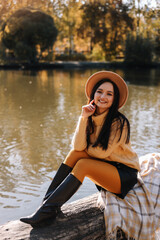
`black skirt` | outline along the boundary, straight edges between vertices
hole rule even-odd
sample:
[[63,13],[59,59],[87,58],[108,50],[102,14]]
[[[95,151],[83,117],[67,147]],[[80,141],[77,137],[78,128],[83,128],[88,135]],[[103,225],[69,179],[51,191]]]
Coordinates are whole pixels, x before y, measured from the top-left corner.
[[[114,193],[114,194],[123,199],[124,199],[127,194],[134,186],[137,182],[137,176],[138,170],[127,166],[125,164],[114,162],[102,160],[116,167],[119,173],[121,181],[121,194],[118,194]],[[99,191],[102,190],[106,191],[107,190],[97,185],[96,186]]]

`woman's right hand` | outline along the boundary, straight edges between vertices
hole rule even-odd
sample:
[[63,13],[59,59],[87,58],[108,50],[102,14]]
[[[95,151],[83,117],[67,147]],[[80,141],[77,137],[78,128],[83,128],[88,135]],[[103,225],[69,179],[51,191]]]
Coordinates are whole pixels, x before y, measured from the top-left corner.
[[82,106],[82,112],[81,116],[85,117],[89,117],[89,116],[93,115],[96,109],[96,107],[97,106],[93,105],[94,101],[93,99],[89,104]]

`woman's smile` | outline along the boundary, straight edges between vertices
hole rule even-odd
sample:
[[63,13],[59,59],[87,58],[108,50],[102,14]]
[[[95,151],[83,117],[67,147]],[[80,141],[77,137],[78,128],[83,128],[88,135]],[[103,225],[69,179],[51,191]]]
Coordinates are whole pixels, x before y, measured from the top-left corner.
[[108,102],[100,99],[99,102],[103,104],[107,103]]

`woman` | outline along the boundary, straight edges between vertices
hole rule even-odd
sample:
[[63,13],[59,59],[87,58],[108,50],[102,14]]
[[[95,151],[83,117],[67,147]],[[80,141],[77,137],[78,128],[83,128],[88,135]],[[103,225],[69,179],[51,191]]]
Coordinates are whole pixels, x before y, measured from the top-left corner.
[[126,117],[118,111],[126,102],[128,95],[128,89],[126,84],[122,78],[114,72],[106,71],[101,71],[94,74],[88,79],[85,87],[86,95],[88,99],[88,104],[82,107],[82,111],[73,139],[73,148],[68,155],[58,170],[43,200],[43,202],[39,209],[31,216],[19,219],[23,222],[30,224],[34,227],[39,227],[48,224],[51,220],[55,219],[61,207],[78,189],[87,175],[96,185],[99,190],[101,189],[109,191],[121,198],[125,197],[129,190],[131,190],[137,181],[137,173],[140,169],[137,155],[132,149],[130,143],[130,124]]

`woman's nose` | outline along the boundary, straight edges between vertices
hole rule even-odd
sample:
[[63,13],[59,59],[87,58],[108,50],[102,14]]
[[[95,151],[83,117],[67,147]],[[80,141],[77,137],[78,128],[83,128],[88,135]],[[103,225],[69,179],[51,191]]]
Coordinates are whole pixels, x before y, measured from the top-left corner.
[[101,99],[107,99],[107,95],[104,93],[101,95]]

